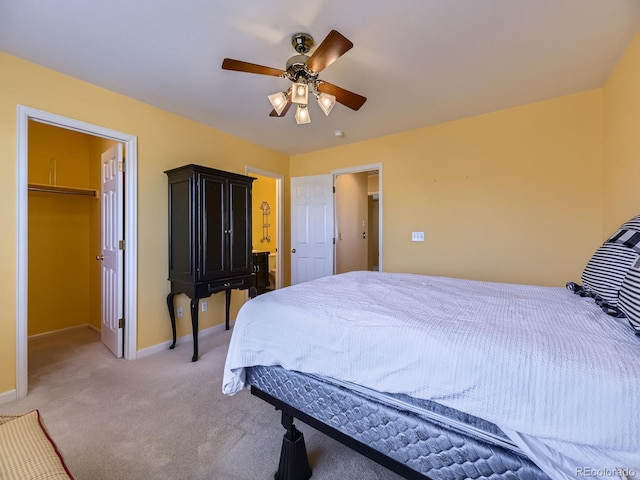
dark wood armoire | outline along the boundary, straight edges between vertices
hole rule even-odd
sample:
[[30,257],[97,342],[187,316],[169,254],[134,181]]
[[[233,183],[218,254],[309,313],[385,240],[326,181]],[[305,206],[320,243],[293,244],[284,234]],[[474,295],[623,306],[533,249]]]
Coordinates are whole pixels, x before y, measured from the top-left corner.
[[252,177],[191,164],[165,171],[168,177],[169,223],[169,279],[171,286],[167,301],[172,328],[173,342],[170,348],[174,349],[176,341],[176,326],[174,304],[174,295],[184,293],[191,299],[190,306],[193,333],[194,351],[192,361],[198,360],[198,314],[199,300],[224,290],[226,298],[226,329],[229,329],[229,308],[232,289],[249,289],[251,297],[255,296],[255,283],[252,263],[251,200]]

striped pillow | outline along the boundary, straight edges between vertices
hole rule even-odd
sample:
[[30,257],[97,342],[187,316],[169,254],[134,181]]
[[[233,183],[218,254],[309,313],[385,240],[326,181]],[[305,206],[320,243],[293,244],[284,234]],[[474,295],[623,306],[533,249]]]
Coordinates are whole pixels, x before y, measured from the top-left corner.
[[620,228],[620,230],[631,230],[640,231],[640,215],[637,216],[624,223]]
[[630,268],[638,258],[638,253],[622,245],[615,243],[604,243],[594,254],[584,269],[582,276],[582,282],[585,290],[598,296],[610,306],[616,307],[618,299],[618,293],[625,277]]
[[[624,279],[631,267],[640,256],[640,217],[635,218],[627,222],[608,239],[594,254],[584,269],[582,276],[582,281],[584,289],[603,301],[608,307],[616,307],[618,302],[618,294]],[[633,230],[636,226],[639,230]]]
[[621,286],[619,294],[619,300],[618,307],[627,317],[629,322],[636,332],[637,335],[640,335],[640,260],[638,260],[628,272]]

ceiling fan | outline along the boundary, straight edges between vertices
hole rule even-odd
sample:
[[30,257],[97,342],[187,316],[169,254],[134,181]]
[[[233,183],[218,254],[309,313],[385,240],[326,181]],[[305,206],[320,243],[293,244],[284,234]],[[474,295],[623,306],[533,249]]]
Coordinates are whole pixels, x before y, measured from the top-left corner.
[[362,96],[327,82],[318,78],[319,73],[353,47],[353,43],[337,31],[333,29],[310,56],[307,55],[314,43],[312,36],[306,33],[297,33],[292,36],[291,42],[297,54],[288,59],[285,70],[276,69],[238,60],[224,58],[222,65],[222,69],[286,78],[292,82],[288,90],[276,93],[268,97],[274,108],[269,116],[276,117],[284,117],[293,103],[297,104],[296,119],[298,124],[310,123],[310,117],[307,107],[309,95],[314,96],[323,112],[328,116],[336,101],[356,111],[368,100]]

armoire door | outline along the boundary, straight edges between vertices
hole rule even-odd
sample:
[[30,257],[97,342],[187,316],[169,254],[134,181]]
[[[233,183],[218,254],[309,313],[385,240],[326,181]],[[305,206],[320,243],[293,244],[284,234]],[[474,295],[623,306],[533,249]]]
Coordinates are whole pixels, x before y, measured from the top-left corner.
[[194,247],[194,240],[196,216],[194,205],[195,192],[197,187],[190,172],[182,172],[172,176],[169,181],[169,276],[173,281],[194,282],[198,275],[195,262],[196,254]]
[[199,184],[200,188],[198,206],[201,210],[197,216],[199,222],[201,222],[199,230],[201,237],[201,249],[198,262],[200,273],[197,281],[207,281],[227,277],[228,273],[227,259],[229,255],[228,239],[227,212],[228,204],[226,179],[215,175],[200,173],[200,179]]
[[228,273],[233,276],[238,275],[250,274],[252,262],[251,254],[252,250],[252,243],[250,226],[251,218],[251,183],[238,181],[232,179],[228,180],[229,216],[228,220],[229,229],[228,238],[229,258]]

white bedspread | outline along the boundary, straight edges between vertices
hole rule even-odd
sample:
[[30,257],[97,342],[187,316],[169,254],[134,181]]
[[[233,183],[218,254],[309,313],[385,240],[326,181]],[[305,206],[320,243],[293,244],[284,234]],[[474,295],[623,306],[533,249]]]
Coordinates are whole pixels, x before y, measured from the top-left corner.
[[626,321],[606,315],[589,298],[581,298],[562,288],[492,283],[418,275],[369,272],[351,272],[296,285],[254,298],[242,307],[237,317],[224,370],[223,393],[234,394],[244,386],[244,367],[255,365],[281,365],[286,368],[356,383],[382,392],[401,393],[428,399],[491,421],[513,437],[522,434],[519,445],[531,436],[529,451],[548,447],[572,460],[570,465],[596,469],[633,468],[640,475],[640,338],[635,336]]

